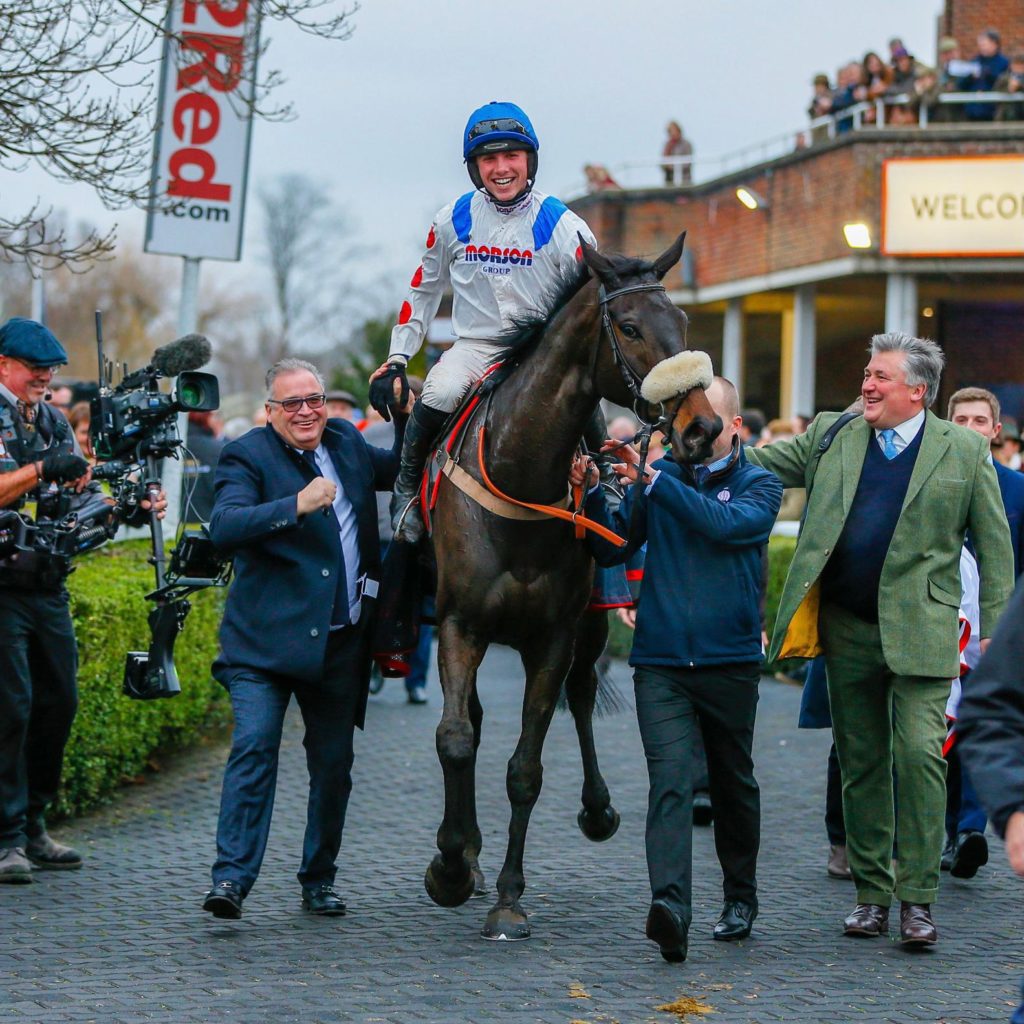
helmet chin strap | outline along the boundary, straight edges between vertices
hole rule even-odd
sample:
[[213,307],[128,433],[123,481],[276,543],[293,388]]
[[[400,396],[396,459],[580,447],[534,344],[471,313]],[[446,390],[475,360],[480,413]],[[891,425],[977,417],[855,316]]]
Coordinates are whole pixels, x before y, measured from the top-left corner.
[[532,190],[534,183],[532,179],[527,179],[526,187],[511,200],[501,200],[494,196],[485,186],[481,185],[480,190],[489,202],[500,210],[507,212],[513,210],[523,203]]

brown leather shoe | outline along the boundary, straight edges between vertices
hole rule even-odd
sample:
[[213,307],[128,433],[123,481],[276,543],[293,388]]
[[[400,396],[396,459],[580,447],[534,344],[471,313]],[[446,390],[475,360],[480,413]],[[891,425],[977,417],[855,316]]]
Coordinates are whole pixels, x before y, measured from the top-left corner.
[[878,937],[888,933],[888,927],[889,911],[887,907],[871,904],[859,903],[844,921],[844,934],[859,937]]
[[900,926],[901,943],[905,947],[913,948],[934,945],[937,941],[937,930],[930,913],[930,906],[922,904],[912,904],[905,901],[901,903]]

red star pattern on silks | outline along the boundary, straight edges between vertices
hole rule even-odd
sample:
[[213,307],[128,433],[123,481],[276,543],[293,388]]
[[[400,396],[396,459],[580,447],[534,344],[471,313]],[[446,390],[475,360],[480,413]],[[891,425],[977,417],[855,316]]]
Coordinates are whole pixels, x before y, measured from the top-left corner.
[[582,262],[583,256],[582,250],[582,246],[578,246],[576,250],[575,256],[576,262]]
[[433,226],[431,226],[426,241],[426,248],[429,249],[433,247],[435,243],[436,238]]
[[410,320],[412,313],[412,307],[408,301],[403,301],[398,318],[398,324],[401,325],[405,324]]
[[421,264],[416,270],[411,280],[411,288],[418,288],[422,282],[423,274],[423,268]]

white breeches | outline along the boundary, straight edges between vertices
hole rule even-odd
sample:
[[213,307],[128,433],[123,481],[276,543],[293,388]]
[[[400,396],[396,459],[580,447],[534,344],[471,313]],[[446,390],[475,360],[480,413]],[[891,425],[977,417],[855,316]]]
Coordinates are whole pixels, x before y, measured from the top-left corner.
[[481,378],[493,361],[507,350],[507,346],[495,342],[475,339],[457,339],[428,373],[424,383],[422,401],[428,407],[449,413],[455,410],[461,400],[474,382]]

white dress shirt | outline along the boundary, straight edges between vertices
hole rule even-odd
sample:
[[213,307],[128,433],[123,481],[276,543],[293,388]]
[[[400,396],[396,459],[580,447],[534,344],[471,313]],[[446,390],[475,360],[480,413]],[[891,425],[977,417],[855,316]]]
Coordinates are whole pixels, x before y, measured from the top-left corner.
[[340,526],[339,534],[345,565],[350,620],[354,625],[359,619],[361,600],[359,581],[361,563],[358,542],[358,522],[352,503],[346,494],[329,454],[322,443],[313,451],[322,476],[336,485],[336,492],[333,508]]
[[[893,442],[898,454],[911,444],[925,422],[926,413],[922,409],[918,414],[894,427]],[[884,452],[885,442],[881,435],[882,431],[876,428],[874,432],[877,442]]]

